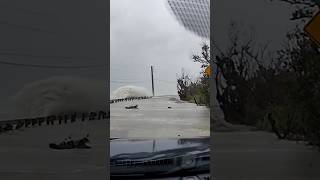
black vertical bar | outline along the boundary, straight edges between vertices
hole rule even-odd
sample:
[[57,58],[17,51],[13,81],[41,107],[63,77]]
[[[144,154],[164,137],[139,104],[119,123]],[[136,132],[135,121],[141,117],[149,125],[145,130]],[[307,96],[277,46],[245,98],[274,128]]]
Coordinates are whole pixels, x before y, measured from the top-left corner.
[[154,83],[153,70],[153,66],[151,66],[151,71],[152,85],[152,91],[153,97],[155,95],[154,90]]

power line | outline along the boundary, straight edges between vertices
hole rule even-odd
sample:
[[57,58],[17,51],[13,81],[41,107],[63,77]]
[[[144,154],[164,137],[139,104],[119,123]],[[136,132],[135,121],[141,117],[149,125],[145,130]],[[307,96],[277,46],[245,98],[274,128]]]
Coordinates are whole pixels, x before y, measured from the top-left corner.
[[0,25],[7,25],[7,26],[19,29],[24,29],[36,32],[39,32],[52,34],[56,34],[56,32],[40,28],[36,27],[28,26],[19,24],[9,23],[11,22],[0,21]]
[[158,79],[154,79],[161,82],[172,83],[176,84],[178,82],[174,81],[171,81]]
[[143,83],[148,81],[112,81],[112,80],[109,82],[122,84],[137,83]]
[[78,59],[89,60],[93,60],[96,59],[92,57],[78,56],[80,57],[74,56],[58,56],[50,55],[52,56],[44,55],[35,55],[28,53],[11,52],[0,52],[0,55],[9,56],[20,56],[25,57],[40,58],[55,59],[53,60],[60,59],[73,59],[80,60]]
[[33,64],[17,63],[10,62],[6,61],[0,61],[0,64],[3,64],[12,66],[29,67],[43,68],[56,69],[80,69],[97,68],[106,68],[107,66],[106,64],[96,65],[90,65],[74,66],[59,66],[47,65]]
[[112,76],[109,78],[114,81],[116,81],[120,82],[118,81],[123,82],[130,82],[135,81],[133,82],[138,81],[142,81],[146,82],[150,80],[144,79],[120,79],[116,78],[118,79],[112,78]]

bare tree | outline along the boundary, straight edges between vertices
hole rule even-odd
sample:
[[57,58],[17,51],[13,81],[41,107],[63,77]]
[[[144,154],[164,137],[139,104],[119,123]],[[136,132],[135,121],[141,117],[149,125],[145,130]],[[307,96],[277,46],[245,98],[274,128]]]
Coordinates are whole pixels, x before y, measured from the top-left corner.
[[178,75],[177,80],[177,86],[178,94],[181,100],[187,100],[189,90],[191,81],[190,75],[183,69],[182,69],[180,74]]

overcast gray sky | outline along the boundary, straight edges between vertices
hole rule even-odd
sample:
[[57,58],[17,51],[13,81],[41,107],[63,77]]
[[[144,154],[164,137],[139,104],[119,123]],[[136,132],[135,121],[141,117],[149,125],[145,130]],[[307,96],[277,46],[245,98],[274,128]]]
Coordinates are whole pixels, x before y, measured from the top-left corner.
[[156,95],[171,94],[177,94],[176,89],[176,74],[180,72],[183,67],[194,76],[197,76],[201,70],[199,64],[193,63],[191,58],[193,53],[200,52],[201,44],[205,41],[192,33],[184,29],[175,19],[175,18],[167,8],[165,0],[111,0],[111,22],[110,26],[111,30],[110,34],[111,42],[111,89],[112,91],[121,86],[126,85],[132,85],[144,87],[151,92],[151,83],[150,66],[153,65],[155,70],[155,91]]
[[214,16],[212,17],[213,23],[213,34],[210,35],[218,42],[218,44],[224,46],[227,42],[227,32],[229,28],[231,21],[237,23],[240,28],[248,32],[250,31],[254,32],[256,41],[259,43],[269,43],[269,46],[272,50],[280,48],[281,44],[285,39],[285,33],[293,29],[295,22],[289,20],[291,16],[292,6],[285,3],[280,2],[276,0],[243,0],[239,1],[229,0],[211,0],[211,4],[213,7],[213,12]]
[[1,84],[0,95],[0,120],[2,112],[6,113],[10,108],[10,98],[14,95],[25,85],[34,81],[55,76],[70,76],[90,78],[102,80],[107,83],[107,77],[106,36],[107,27],[106,22],[107,11],[105,0],[94,0],[90,1],[84,0],[57,0],[53,1],[49,0],[1,0],[0,5],[0,58],[1,62],[6,62],[24,64],[33,64],[55,66],[101,65],[101,68],[75,69],[56,69],[11,65],[0,63],[0,80]]
[[[0,60],[17,63],[52,65],[81,65],[104,64],[109,59],[105,56],[106,40],[104,34],[106,30],[105,18],[106,12],[103,0],[88,1],[84,0],[57,0],[53,1],[47,0],[5,0],[1,2],[0,21]],[[122,85],[136,85],[151,89],[150,76],[150,66],[155,65],[155,80],[156,94],[176,94],[176,75],[183,67],[193,75],[197,76],[200,70],[199,65],[192,62],[191,57],[193,53],[199,52],[203,40],[185,29],[178,23],[165,6],[166,0],[111,0],[110,24],[111,52],[110,58],[111,68],[111,91]],[[278,48],[286,32],[293,28],[293,23],[289,22],[290,10],[289,6],[281,3],[273,3],[268,0],[221,0],[212,2],[214,12],[213,21],[213,37],[220,44],[225,44],[228,26],[231,20],[239,23],[244,27],[251,27],[255,30],[257,39],[261,42],[270,42],[273,48]],[[54,76],[65,75],[107,80],[107,71],[104,66],[96,69],[48,69],[24,67],[1,64],[0,69],[1,93],[0,112],[7,111],[9,98],[25,85],[33,81]],[[135,83],[122,83],[124,82],[137,82]]]
[[[181,68],[188,70],[193,76],[198,76],[200,70],[198,64],[192,62],[191,57],[193,53],[200,52],[201,44],[203,40],[183,28],[175,19],[166,6],[166,0],[111,0],[111,22],[110,26],[111,30],[110,34],[111,42],[111,92],[122,85],[136,85],[151,89],[150,66],[155,65],[155,78],[169,82],[164,82],[155,79],[155,89],[157,95],[166,94],[176,94],[176,73],[180,72]],[[271,49],[276,49],[280,47],[280,42],[284,40],[285,33],[293,27],[293,23],[289,21],[291,11],[288,5],[267,0],[242,0],[240,1],[228,0],[211,1],[214,10],[213,25],[213,38],[222,46],[226,45],[227,41],[227,31],[231,21],[238,23],[241,29],[249,29],[253,31],[258,42],[263,43],[269,43]]]

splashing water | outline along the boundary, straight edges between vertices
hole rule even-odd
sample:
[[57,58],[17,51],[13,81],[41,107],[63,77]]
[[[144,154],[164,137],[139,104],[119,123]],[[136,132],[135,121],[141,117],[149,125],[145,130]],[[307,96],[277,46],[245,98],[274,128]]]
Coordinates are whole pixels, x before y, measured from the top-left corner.
[[114,91],[113,94],[112,98],[116,98],[114,99],[120,98],[137,97],[148,96],[150,95],[146,89],[142,87],[132,86],[122,86]]
[[16,114],[21,117],[33,117],[46,116],[56,114],[78,112],[78,113],[85,112],[105,110],[107,109],[107,91],[106,86],[104,81],[73,77],[52,77],[50,78],[36,81],[28,84],[23,87],[13,98],[15,104],[15,108]]

